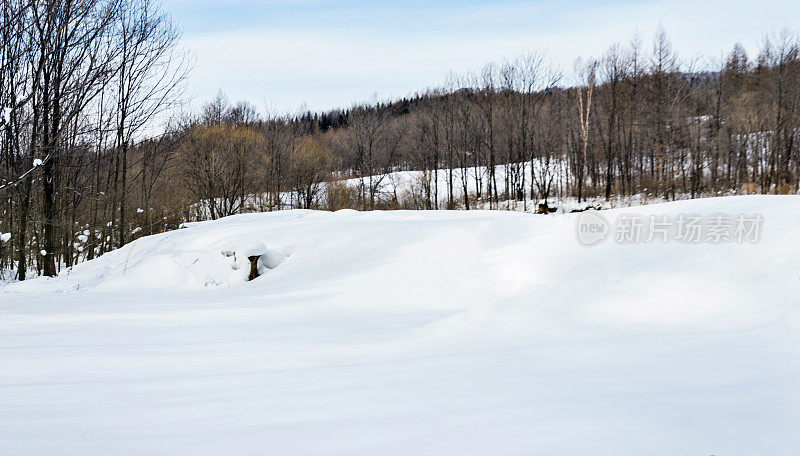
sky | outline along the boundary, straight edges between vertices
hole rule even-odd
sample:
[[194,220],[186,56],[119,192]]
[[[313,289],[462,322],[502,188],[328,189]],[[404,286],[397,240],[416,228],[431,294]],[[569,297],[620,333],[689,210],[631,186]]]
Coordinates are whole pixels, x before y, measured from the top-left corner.
[[163,6],[183,31],[182,45],[194,56],[194,65],[186,90],[189,106],[202,104],[221,91],[233,102],[244,100],[252,103],[260,110],[280,114],[336,108],[369,101],[395,99],[443,85],[451,73],[463,74],[478,69],[489,62],[512,58],[524,52],[542,52],[569,77],[577,57],[600,56],[613,42],[626,43],[637,33],[648,50],[656,29],[662,25],[682,59],[702,66],[721,58],[738,41],[753,54],[767,34],[800,25],[800,1],[772,0],[749,1],[691,0],[649,1],[626,0],[540,1],[415,0],[401,1],[243,0],[163,0]]

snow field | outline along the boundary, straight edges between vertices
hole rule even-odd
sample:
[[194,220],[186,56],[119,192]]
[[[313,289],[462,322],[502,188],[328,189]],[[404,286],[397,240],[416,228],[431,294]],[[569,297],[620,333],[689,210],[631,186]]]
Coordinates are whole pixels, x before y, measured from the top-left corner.
[[[766,222],[758,244],[619,244],[609,241],[589,249],[575,239],[576,214],[533,215],[501,211],[359,212],[288,211],[241,215],[144,238],[50,280],[38,279],[0,287],[0,454],[72,455],[99,454],[483,455],[758,454],[790,455],[800,452],[796,431],[800,428],[800,242],[800,198],[755,196],[696,200],[603,211],[610,220],[622,214],[762,214]],[[247,283],[249,249],[267,251],[262,277]]]

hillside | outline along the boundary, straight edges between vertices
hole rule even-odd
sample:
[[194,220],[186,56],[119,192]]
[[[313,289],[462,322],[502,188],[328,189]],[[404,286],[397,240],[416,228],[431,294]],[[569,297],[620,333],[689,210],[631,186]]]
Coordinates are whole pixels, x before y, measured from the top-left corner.
[[[611,223],[629,215],[761,215],[764,223],[757,242],[624,244],[610,239],[588,248],[576,240],[576,223],[586,213],[539,215],[503,211],[325,212],[299,210],[238,215],[140,239],[92,261],[84,262],[52,279],[42,278],[0,286],[0,454],[73,455],[104,454],[456,455],[784,455],[800,453],[796,432],[800,427],[800,242],[800,197],[746,196],[684,201],[602,211]],[[246,255],[255,248],[269,253],[271,270],[248,283]]]

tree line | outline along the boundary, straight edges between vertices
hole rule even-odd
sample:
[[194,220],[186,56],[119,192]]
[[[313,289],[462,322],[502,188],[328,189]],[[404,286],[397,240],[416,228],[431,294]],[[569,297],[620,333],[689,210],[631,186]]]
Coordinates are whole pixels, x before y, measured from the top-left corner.
[[11,233],[7,242],[0,242],[0,270],[13,270],[23,280],[28,269],[47,275],[122,246],[141,236],[178,228],[184,221],[213,219],[243,212],[302,208],[325,209],[517,209],[547,212],[553,199],[596,200],[642,195],[667,199],[747,193],[796,193],[800,172],[797,135],[800,118],[800,41],[788,32],[770,35],[753,57],[739,45],[713,63],[681,60],[662,29],[646,44],[638,38],[610,46],[602,56],[578,61],[568,74],[554,67],[542,53],[530,53],[449,79],[444,86],[395,101],[366,103],[326,112],[289,115],[262,114],[249,102],[230,103],[221,93],[198,112],[175,116],[163,132],[146,131],[153,118],[175,106],[186,73],[176,46],[179,36],[170,20],[147,0],[37,1],[12,0],[3,5],[0,107],[4,107],[0,148],[0,234]]
[[[127,189],[153,176],[131,174],[131,149],[143,147],[135,143],[150,120],[175,102],[186,71],[176,50],[179,34],[168,16],[152,0],[4,0],[0,12],[0,106],[2,110],[0,144],[0,232],[13,235],[0,246],[0,269],[12,267],[22,281],[31,267],[41,274],[53,277],[61,266],[69,266],[80,258],[88,259],[126,242],[133,233],[116,226],[126,226],[131,213]],[[142,167],[142,173],[157,172],[159,157],[143,157],[154,161]],[[74,236],[87,237],[87,250]],[[101,221],[119,221],[101,228]]]

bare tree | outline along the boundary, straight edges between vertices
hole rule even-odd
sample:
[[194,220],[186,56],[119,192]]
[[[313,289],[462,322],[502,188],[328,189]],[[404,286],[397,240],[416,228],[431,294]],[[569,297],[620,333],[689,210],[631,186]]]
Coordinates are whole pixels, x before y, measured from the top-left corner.
[[578,103],[578,108],[580,131],[580,135],[581,153],[579,159],[577,182],[577,196],[579,203],[582,197],[585,197],[584,190],[585,173],[590,134],[590,120],[598,63],[595,59],[585,63],[579,60],[575,65],[581,79],[581,85],[576,88]]
[[290,173],[293,191],[297,194],[303,208],[311,209],[323,183],[330,178],[331,172],[335,162],[335,157],[329,148],[312,137],[307,137],[300,140],[292,151],[290,158]]

